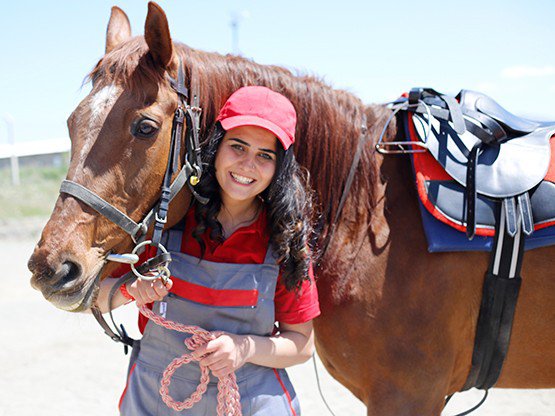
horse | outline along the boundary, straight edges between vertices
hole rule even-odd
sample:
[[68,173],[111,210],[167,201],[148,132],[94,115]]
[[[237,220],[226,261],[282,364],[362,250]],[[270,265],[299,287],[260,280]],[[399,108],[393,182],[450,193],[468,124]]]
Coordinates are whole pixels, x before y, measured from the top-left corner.
[[[172,41],[166,16],[158,5],[149,2],[144,35],[132,37],[128,18],[122,10],[114,6],[108,26],[105,53],[89,75],[93,89],[67,119],[72,145],[67,179],[83,185],[138,222],[157,202],[168,159],[173,113],[179,101],[166,76],[175,78],[182,61],[189,89],[196,88],[203,113],[200,125],[200,139],[206,138],[221,106],[232,92],[244,85],[264,85],[289,97],[298,112],[296,158],[309,173],[315,200],[315,219],[320,230],[316,248],[330,243],[317,265],[316,274],[322,314],[314,321],[317,351],[328,371],[366,405],[368,415],[440,415],[447,396],[461,389],[470,371],[474,337],[489,254],[482,252],[427,253],[409,159],[380,155],[374,148],[380,132],[385,128],[385,140],[392,141],[398,130],[395,120],[385,127],[391,111],[384,105],[366,105],[349,92],[333,89],[317,78],[294,73],[279,66],[261,65],[242,57],[200,51]],[[118,264],[109,263],[103,268],[107,253],[128,253],[134,245],[132,239],[116,225],[70,194],[61,193],[30,259],[31,282],[54,306],[71,312],[87,310],[95,301],[99,278],[106,278]],[[496,388],[555,388],[555,295],[555,247],[546,247],[528,252],[523,262],[523,282],[513,327],[511,343]],[[364,119],[369,135],[342,211],[339,204],[356,151]],[[193,197],[186,187],[171,202],[166,227],[170,227],[180,220]]]

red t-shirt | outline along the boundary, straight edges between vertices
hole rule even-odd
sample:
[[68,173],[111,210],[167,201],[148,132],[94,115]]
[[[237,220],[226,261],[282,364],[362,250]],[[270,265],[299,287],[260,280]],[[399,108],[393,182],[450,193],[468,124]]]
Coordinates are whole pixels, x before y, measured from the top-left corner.
[[[265,210],[259,215],[257,220],[250,225],[238,229],[222,243],[218,243],[210,239],[208,231],[201,237],[205,244],[206,248],[203,259],[211,262],[249,264],[263,264],[269,242],[269,233],[267,229],[267,219]],[[309,270],[310,281],[304,280],[300,292],[288,291],[282,281],[281,272],[278,277],[274,299],[275,305],[275,317],[276,321],[288,324],[297,324],[307,322],[320,314],[317,292],[313,274],[312,264]],[[192,237],[192,232],[196,225],[194,210],[190,210],[187,214],[181,249],[183,253],[200,258],[201,254],[200,244]],[[112,273],[112,277],[119,277],[131,270],[128,265],[124,265]],[[141,257],[140,262],[155,255],[155,249],[149,245]],[[147,320],[143,315],[139,313],[139,327],[142,333],[146,324]]]

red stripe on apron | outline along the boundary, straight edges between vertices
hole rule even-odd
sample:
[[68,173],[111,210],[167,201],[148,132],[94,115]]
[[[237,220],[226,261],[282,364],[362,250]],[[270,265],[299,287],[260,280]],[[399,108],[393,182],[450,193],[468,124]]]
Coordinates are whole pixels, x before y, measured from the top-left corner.
[[293,416],[296,416],[296,413],[293,407],[292,400],[290,396],[290,395],[281,379],[281,378],[277,370],[277,369],[274,368],[273,370],[277,379],[283,390],[287,398],[291,411]]
[[118,410],[122,411],[121,410],[121,405],[126,394],[129,383],[129,381],[134,370],[136,365],[136,363],[134,363],[131,368],[128,376],[125,388],[120,398],[118,405]]
[[171,292],[183,298],[202,304],[214,306],[243,307],[255,307],[258,303],[258,290],[218,289],[213,289],[182,280],[172,276],[173,284]]

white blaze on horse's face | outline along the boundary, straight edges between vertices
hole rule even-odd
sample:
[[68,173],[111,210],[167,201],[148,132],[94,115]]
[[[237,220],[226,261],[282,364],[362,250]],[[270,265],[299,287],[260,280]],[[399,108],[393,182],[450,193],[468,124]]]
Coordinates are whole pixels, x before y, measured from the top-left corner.
[[113,84],[105,86],[99,91],[91,97],[90,106],[91,113],[91,117],[89,121],[90,128],[94,127],[115,103],[121,92],[120,88]]

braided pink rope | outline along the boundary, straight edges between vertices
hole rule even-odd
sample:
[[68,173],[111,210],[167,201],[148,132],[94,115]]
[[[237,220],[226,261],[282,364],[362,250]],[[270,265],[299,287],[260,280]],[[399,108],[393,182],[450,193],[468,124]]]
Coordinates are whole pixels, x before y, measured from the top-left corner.
[[[200,400],[206,391],[209,380],[209,372],[208,368],[200,365],[201,373],[200,383],[194,393],[188,398],[181,402],[175,401],[169,394],[169,386],[174,372],[181,366],[195,360],[198,361],[190,354],[183,354],[182,356],[174,359],[168,366],[164,372],[161,382],[160,395],[167,406],[177,411],[181,411],[185,409],[189,409]],[[157,324],[169,329],[192,334],[194,335],[183,342],[191,351],[215,338],[223,333],[220,331],[209,332],[197,326],[179,324],[171,320],[167,320],[156,314],[143,305],[139,310],[143,315]],[[228,375],[218,379],[218,395],[217,416],[241,416],[241,411],[240,396],[235,373],[232,373]]]

